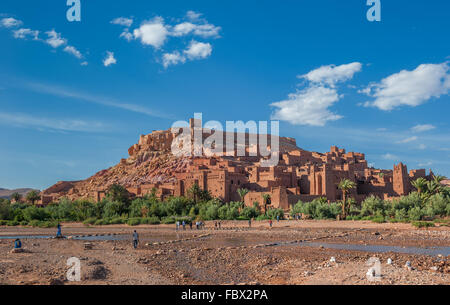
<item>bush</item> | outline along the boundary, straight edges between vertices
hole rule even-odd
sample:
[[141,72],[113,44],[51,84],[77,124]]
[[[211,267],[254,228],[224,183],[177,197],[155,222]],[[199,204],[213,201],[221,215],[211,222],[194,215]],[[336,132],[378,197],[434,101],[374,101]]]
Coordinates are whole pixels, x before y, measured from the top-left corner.
[[259,210],[255,207],[245,207],[241,212],[239,218],[248,219],[246,220],[258,217],[260,214]]
[[97,220],[97,218],[92,217],[90,218],[89,218],[84,221],[83,220],[83,224],[88,225],[94,225]]
[[160,221],[158,217],[152,216],[154,217],[142,218],[141,220],[141,224],[151,224],[153,225],[160,224]]
[[127,222],[126,221],[127,225],[131,226],[135,226],[141,224],[141,219],[139,218],[130,218]]
[[169,217],[165,217],[161,219],[161,223],[166,224],[174,224],[175,222],[175,218],[172,216],[167,216]]
[[377,197],[372,195],[364,200],[361,205],[361,210],[360,214],[362,217],[366,216],[370,216],[378,214],[379,215],[385,215],[385,204],[383,200]]
[[418,228],[423,228],[423,227],[427,228],[429,227],[433,227],[435,226],[433,222],[418,221],[414,221],[413,220],[412,225]]
[[272,219],[276,219],[278,215],[280,219],[283,219],[284,215],[284,211],[281,209],[269,209],[267,212],[267,216]]

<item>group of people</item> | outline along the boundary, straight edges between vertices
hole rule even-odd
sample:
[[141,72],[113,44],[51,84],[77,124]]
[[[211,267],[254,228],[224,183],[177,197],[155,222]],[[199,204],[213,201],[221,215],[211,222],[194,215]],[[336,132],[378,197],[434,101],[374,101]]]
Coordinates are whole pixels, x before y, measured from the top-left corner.
[[[180,230],[181,227],[183,229],[181,230],[186,230],[186,227],[188,224],[191,231],[193,228],[193,223],[192,221],[188,223],[184,220],[182,221],[176,221],[175,226],[176,224],[176,231]],[[197,221],[195,222],[196,228],[197,230],[205,228],[204,227],[205,223],[201,221]]]

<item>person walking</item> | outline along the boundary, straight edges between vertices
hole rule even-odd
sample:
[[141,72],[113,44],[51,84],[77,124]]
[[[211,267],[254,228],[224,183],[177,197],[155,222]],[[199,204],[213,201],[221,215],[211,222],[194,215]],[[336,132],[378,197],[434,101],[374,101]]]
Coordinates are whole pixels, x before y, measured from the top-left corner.
[[134,249],[136,249],[138,245],[139,241],[139,236],[136,230],[134,230],[133,235],[133,245]]
[[272,219],[270,219],[269,222],[270,228],[272,228]]
[[219,227],[219,231],[221,228],[221,221],[219,221],[218,225]]
[[277,216],[277,222],[279,222],[279,218],[280,218],[278,214]]
[[61,226],[59,222],[57,226],[57,231],[56,238],[60,238],[62,237]]

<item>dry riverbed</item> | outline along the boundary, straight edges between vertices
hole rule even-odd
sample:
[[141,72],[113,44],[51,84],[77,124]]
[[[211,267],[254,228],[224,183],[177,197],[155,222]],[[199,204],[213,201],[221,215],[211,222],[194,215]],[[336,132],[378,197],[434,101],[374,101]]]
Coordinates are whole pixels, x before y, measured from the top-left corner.
[[[224,221],[221,230],[216,230],[213,222],[207,222],[205,230],[181,230],[176,232],[173,225],[162,225],[156,226],[144,225],[133,227],[123,225],[88,227],[81,224],[63,224],[63,234],[69,238],[63,239],[48,238],[55,234],[55,229],[16,227],[0,227],[0,284],[149,284],[352,284],[450,284],[450,228],[445,226],[428,229],[417,229],[407,224],[381,224],[357,221],[279,221],[270,229],[267,222],[255,222],[250,229],[246,221]],[[81,282],[67,281],[67,260],[71,257],[77,257],[81,263]],[[382,276],[375,281],[369,281],[365,275],[370,267],[367,262],[372,256],[380,259]],[[11,253],[15,236],[20,236],[25,250],[23,253]],[[131,233],[136,229],[140,236],[140,244],[137,250],[132,248]],[[85,249],[85,243],[91,243],[92,249]],[[409,260],[411,268],[404,267]],[[392,259],[392,264],[387,264],[388,259]]]

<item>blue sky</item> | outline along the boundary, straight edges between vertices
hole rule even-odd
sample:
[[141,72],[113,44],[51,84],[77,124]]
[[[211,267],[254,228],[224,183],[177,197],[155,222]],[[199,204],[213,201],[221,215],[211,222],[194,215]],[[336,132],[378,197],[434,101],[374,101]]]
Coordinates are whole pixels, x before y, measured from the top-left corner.
[[196,112],[203,112],[203,120],[280,120],[280,134],[296,138],[299,147],[309,150],[324,152],[334,145],[365,153],[368,161],[378,168],[392,168],[394,163],[404,161],[410,168],[431,168],[435,173],[450,176],[450,129],[448,117],[450,110],[450,38],[450,3],[446,1],[382,1],[382,22],[369,22],[366,17],[368,7],[365,0],[333,1],[131,1],[81,0],[81,22],[68,22],[66,1],[43,0],[39,1],[1,0],[0,9],[0,188],[32,187],[43,189],[60,180],[85,179],[99,170],[112,166],[127,155],[127,148],[137,142],[139,135],[158,129],[168,129],[175,120],[188,120]]

